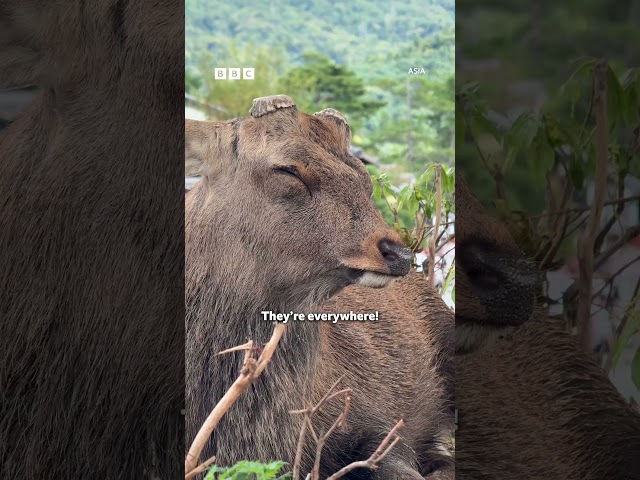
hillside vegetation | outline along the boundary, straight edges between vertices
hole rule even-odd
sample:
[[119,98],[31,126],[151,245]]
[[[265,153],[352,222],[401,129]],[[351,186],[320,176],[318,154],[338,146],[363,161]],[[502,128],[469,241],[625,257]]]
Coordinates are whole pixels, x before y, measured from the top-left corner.
[[[216,107],[215,119],[223,120],[247,115],[253,98],[282,92],[293,97],[301,110],[311,112],[330,107],[340,110],[347,116],[354,132],[353,144],[380,158],[392,182],[399,185],[411,178],[418,178],[432,161],[453,165],[454,123],[454,0],[382,1],[360,0],[339,4],[325,0],[274,0],[266,3],[246,0],[227,3],[198,0],[186,0],[186,90],[197,98]],[[217,81],[212,78],[214,67],[255,67],[255,81]],[[419,74],[408,74],[411,68],[419,68]]]
[[[428,66],[435,72],[444,68],[453,71],[452,59],[454,10],[454,0],[432,0],[382,1],[358,0],[342,3],[325,0],[276,0],[265,2],[242,0],[228,3],[208,0],[186,0],[186,49],[188,66],[194,66],[194,54],[204,49],[216,55],[224,53],[231,38],[239,45],[254,44],[271,48],[283,47],[289,62],[300,65],[306,52],[319,52],[341,65],[349,65],[366,80],[381,73],[376,67],[400,53],[408,66]],[[432,43],[428,52],[423,49],[430,47],[423,41],[438,37],[448,31],[449,41]]]

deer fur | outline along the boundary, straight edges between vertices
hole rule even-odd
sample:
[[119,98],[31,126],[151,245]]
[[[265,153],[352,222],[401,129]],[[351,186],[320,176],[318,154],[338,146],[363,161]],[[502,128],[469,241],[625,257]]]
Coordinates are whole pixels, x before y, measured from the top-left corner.
[[39,95],[14,122],[0,132],[0,479],[158,478],[173,479],[183,476],[183,298],[178,294],[183,287],[182,170],[184,64],[183,42],[184,14],[181,2],[106,0],[87,2],[8,0],[0,4],[0,89],[35,84]]
[[[418,273],[386,285],[407,272],[389,275],[394,268],[378,247],[382,241],[402,245],[399,237],[383,220],[371,202],[371,181],[362,163],[349,155],[350,129],[341,113],[328,109],[311,116],[298,111],[289,97],[277,96],[255,100],[251,117],[227,122],[186,122],[186,156],[187,168],[204,176],[186,198],[186,301],[187,443],[192,440],[203,421],[239,374],[242,352],[216,356],[217,352],[248,341],[266,342],[274,325],[262,318],[261,311],[314,313],[321,308],[328,312],[389,310],[376,322],[325,322],[291,321],[268,368],[222,419],[203,454],[203,459],[215,454],[219,465],[230,465],[243,459],[293,461],[302,418],[288,413],[318,400],[341,375],[346,375],[342,386],[354,389],[346,431],[335,431],[324,449],[320,477],[324,478],[353,461],[366,459],[400,417],[407,423],[403,438],[375,472],[359,469],[347,478],[422,479],[421,472],[449,460],[438,450],[451,419],[451,388],[444,374],[452,375],[454,315]],[[341,401],[334,401],[314,420],[317,431],[326,430],[342,409]],[[310,436],[304,450],[302,472],[310,472],[315,454]],[[282,167],[296,167],[295,176],[278,170]]]

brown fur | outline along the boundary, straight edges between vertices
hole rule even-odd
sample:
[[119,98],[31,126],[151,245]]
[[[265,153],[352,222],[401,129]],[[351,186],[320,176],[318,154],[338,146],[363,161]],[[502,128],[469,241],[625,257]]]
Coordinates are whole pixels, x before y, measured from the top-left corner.
[[[486,325],[486,309],[480,305],[463,264],[456,271],[457,312],[464,312],[466,322],[456,326],[456,336],[465,335],[465,346],[474,345],[469,355],[458,355],[456,363],[456,406],[458,410],[458,429],[456,435],[456,478],[464,480],[509,479],[513,478],[567,480],[640,479],[640,416],[628,406],[598,365],[581,350],[576,340],[538,308],[530,315],[529,305],[519,303],[512,306],[512,315],[522,315],[522,326],[499,326],[499,321]],[[473,237],[486,240],[505,256],[512,256],[517,249],[506,228],[485,212],[464,183],[457,178],[456,194],[457,236],[458,245]],[[470,330],[469,322],[476,320],[475,330]]]
[[107,0],[92,2],[9,0],[0,4],[0,88],[33,84],[41,90],[36,100],[0,134],[0,478],[7,479],[151,478],[175,479],[183,475],[182,367],[183,363],[182,299],[175,296],[182,286],[181,173],[183,105],[183,5],[178,2]]
[[[186,159],[190,167],[206,175],[186,199],[187,441],[191,441],[208,413],[238,375],[241,354],[215,355],[220,350],[246,342],[248,336],[259,342],[267,341],[274,324],[261,319],[261,310],[309,312],[347,286],[368,278],[346,268],[389,274],[389,269],[377,245],[383,239],[399,245],[401,239],[386,225],[371,203],[371,181],[361,162],[347,154],[351,131],[335,111],[311,117],[280,101],[277,109],[265,115],[226,123],[187,122]],[[390,312],[375,323],[290,322],[273,360],[258,381],[238,401],[220,422],[203,457],[215,454],[221,465],[229,465],[241,459],[293,461],[301,418],[289,415],[288,410],[302,408],[304,398],[317,401],[340,375],[347,374],[345,385],[355,389],[347,432],[335,432],[324,450],[321,478],[354,460],[366,458],[401,416],[408,422],[404,442],[398,445],[377,472],[357,471],[350,478],[402,479],[421,478],[417,469],[441,460],[433,452],[440,442],[439,434],[447,428],[450,390],[441,372],[452,372],[442,357],[452,358],[453,316],[421,277],[416,274],[382,291],[354,286],[323,307],[326,311],[375,310],[383,297]],[[339,402],[327,406],[316,427],[325,430],[340,409]],[[272,170],[278,165],[296,165],[305,183]],[[306,445],[303,470],[310,471],[313,455]],[[438,320],[429,322],[434,312]]]
[[453,478],[453,460],[439,452],[451,426],[455,375],[454,356],[454,313],[447,307],[434,289],[430,287],[422,274],[413,273],[384,289],[374,290],[359,286],[348,287],[323,305],[320,310],[326,312],[379,311],[379,322],[338,322],[334,325],[321,325],[324,335],[317,361],[325,367],[320,372],[316,396],[327,383],[345,373],[347,377],[344,383],[354,388],[353,404],[356,408],[349,420],[351,429],[368,438],[383,432],[374,430],[372,420],[380,422],[375,428],[387,431],[397,419],[404,418],[407,425],[402,434],[405,444],[411,446],[415,453],[413,460],[418,463],[420,471],[424,476],[436,471],[441,475],[427,478]]

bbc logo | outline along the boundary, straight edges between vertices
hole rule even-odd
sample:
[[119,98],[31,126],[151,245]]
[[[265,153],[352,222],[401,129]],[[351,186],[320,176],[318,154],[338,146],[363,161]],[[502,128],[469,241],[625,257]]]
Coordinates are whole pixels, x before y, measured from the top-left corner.
[[246,80],[254,80],[254,68],[214,68],[214,80],[239,80],[241,79]]

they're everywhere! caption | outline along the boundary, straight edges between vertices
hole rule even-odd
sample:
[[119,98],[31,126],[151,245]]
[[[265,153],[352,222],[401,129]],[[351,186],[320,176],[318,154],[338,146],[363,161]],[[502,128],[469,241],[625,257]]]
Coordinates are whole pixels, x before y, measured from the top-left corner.
[[377,321],[379,316],[377,311],[369,313],[355,312],[351,311],[348,313],[308,313],[308,314],[289,312],[290,313],[275,313],[271,311],[262,311],[261,313],[263,320],[279,322],[286,324],[291,320],[294,321],[327,321],[334,324],[340,321]]

